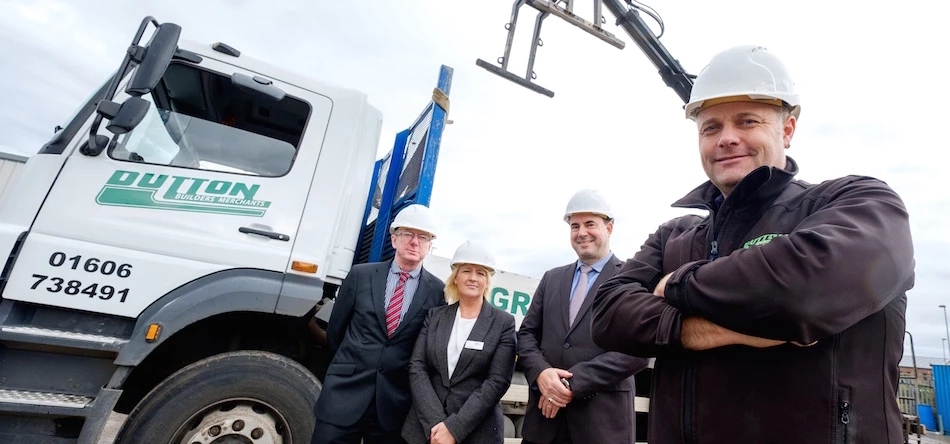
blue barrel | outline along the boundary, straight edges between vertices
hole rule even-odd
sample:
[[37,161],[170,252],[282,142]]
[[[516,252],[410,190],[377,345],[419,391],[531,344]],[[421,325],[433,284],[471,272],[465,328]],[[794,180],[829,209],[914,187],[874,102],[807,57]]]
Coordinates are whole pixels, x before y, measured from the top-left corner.
[[946,430],[948,425],[950,425],[950,365],[942,365],[932,364],[936,403],[937,413],[942,416],[945,430],[944,433],[946,435],[950,434],[950,431]]
[[926,427],[927,432],[932,432],[937,430],[937,424],[935,414],[932,406],[924,404],[920,404],[922,405],[918,405],[918,415],[920,419],[920,423]]

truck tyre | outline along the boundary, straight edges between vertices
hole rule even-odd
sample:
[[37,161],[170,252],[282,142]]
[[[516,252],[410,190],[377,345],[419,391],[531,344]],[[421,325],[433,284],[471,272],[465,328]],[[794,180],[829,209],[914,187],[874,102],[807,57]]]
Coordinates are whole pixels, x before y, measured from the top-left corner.
[[220,354],[198,361],[179,370],[167,378],[145,396],[133,410],[118,434],[115,443],[197,444],[306,444],[310,442],[315,422],[313,409],[321,390],[321,385],[311,372],[293,360],[277,354],[258,351],[240,351]]

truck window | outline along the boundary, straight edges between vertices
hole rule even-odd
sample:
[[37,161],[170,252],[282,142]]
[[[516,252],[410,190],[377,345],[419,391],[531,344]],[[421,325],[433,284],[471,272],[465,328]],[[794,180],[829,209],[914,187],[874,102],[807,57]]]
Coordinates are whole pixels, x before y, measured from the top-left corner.
[[121,137],[118,144],[108,154],[116,160],[271,177],[282,176],[290,170],[312,108],[306,102],[288,95],[279,101],[262,99],[234,86],[229,76],[214,73],[186,64],[172,63],[166,71],[159,85],[149,94],[142,97],[152,103],[146,118],[133,131]]

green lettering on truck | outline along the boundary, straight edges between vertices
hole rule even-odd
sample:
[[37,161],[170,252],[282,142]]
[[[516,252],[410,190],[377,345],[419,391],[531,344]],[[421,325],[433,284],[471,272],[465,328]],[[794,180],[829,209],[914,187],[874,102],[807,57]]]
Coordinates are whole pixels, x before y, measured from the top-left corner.
[[517,315],[519,310],[521,315],[526,315],[528,306],[530,302],[530,296],[526,293],[516,291],[513,293],[513,297],[512,306],[510,312],[515,315]]
[[96,197],[96,202],[101,205],[177,211],[195,212],[262,217],[271,205],[271,201],[257,200],[255,196],[261,185],[183,176],[169,176],[164,174],[142,173],[135,171],[115,170]]

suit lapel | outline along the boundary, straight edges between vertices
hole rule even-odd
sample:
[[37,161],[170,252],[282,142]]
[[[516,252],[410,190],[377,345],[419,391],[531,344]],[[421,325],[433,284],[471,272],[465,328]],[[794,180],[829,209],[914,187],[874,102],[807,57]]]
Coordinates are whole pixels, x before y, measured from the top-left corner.
[[386,310],[385,297],[388,273],[391,266],[392,261],[388,261],[378,265],[371,279],[372,291],[373,298],[377,316],[380,326],[385,336],[387,329],[385,317]]
[[591,308],[593,301],[592,292],[594,291],[607,280],[614,276],[622,265],[621,261],[612,255],[610,260],[606,263],[588,292],[576,316],[574,325],[571,326],[567,334],[570,335],[576,327],[580,324],[579,320],[583,318],[585,314]]
[[413,318],[425,304],[430,291],[431,291],[431,283],[428,277],[427,271],[423,268],[418,276],[419,282],[413,295],[412,301],[406,313],[403,318],[403,321],[399,323],[393,335],[394,337],[399,334],[404,330],[405,321]]
[[[488,301],[483,301],[479,314],[466,341],[472,341],[483,342],[483,352],[484,350],[484,340],[493,322],[494,313]],[[457,381],[464,377],[469,363],[478,351],[467,348],[463,348],[452,377],[451,382]]]
[[436,332],[435,345],[436,366],[440,373],[442,382],[445,387],[449,387],[447,352],[448,343],[458,307],[457,303],[442,309],[442,315],[437,318],[438,324],[434,330]]
[[564,331],[569,331],[571,326],[569,321],[570,301],[572,290],[573,277],[577,266],[575,262],[565,268],[565,271],[561,278],[560,284],[556,286],[558,293],[558,297],[555,298],[559,305],[558,309],[561,314],[562,321],[564,327]]

